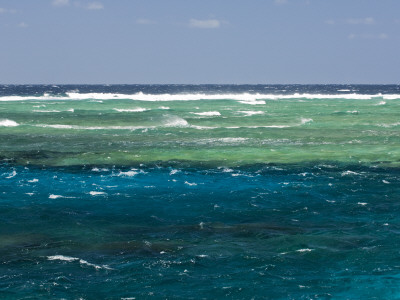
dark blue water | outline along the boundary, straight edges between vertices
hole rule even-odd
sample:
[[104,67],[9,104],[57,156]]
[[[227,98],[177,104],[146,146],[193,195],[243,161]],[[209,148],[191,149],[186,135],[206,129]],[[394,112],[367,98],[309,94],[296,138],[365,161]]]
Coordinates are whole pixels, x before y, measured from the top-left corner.
[[51,168],[23,167],[4,165],[0,168],[1,274],[0,289],[2,297],[35,299],[44,298],[100,298],[117,299],[126,297],[147,298],[233,298],[248,299],[253,297],[261,299],[290,298],[397,298],[400,266],[399,237],[400,205],[398,201],[400,170],[348,168],[344,169],[330,166],[298,167],[257,166],[231,170],[151,168],[132,169]]
[[46,93],[53,95],[64,95],[68,92],[75,91],[82,93],[109,93],[132,94],[140,92],[147,94],[173,94],[178,93],[182,94],[193,93],[223,94],[230,93],[250,93],[290,95],[295,93],[326,94],[354,93],[359,94],[400,94],[400,85],[345,85],[341,84],[333,85],[273,85],[219,85],[206,84],[198,85],[182,85],[178,84],[158,85],[146,85],[138,84],[136,85],[0,85],[0,96],[18,95],[19,96],[41,96]]

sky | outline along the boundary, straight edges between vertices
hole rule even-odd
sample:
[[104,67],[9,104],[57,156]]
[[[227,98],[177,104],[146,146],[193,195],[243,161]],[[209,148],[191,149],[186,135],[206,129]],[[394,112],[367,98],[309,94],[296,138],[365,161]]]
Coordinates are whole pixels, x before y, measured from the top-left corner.
[[400,0],[97,0],[0,0],[0,84],[208,84],[400,84]]

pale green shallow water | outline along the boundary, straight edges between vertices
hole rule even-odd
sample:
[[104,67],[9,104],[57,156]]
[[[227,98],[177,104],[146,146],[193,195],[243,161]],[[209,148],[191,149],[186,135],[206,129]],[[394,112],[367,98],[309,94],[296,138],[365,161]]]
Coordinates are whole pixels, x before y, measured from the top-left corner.
[[381,164],[388,166],[398,166],[400,161],[399,117],[400,99],[389,100],[378,97],[370,99],[307,99],[293,96],[292,99],[263,100],[243,103],[233,100],[159,101],[155,102],[118,99],[104,100],[93,99],[83,100],[46,100],[0,101],[0,122],[15,121],[19,126],[0,127],[0,152],[3,159],[10,159],[20,164],[32,164],[58,166],[79,165],[84,164],[131,165],[172,161],[188,161],[192,164],[209,164],[217,166],[233,166],[257,163],[284,163],[293,164],[316,161],[334,161],[346,163]]

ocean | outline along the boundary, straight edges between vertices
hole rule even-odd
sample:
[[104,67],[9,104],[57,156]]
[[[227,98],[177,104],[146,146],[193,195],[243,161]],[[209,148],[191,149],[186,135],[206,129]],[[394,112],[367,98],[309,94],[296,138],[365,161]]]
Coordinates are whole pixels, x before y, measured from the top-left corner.
[[0,85],[0,299],[400,299],[400,85]]

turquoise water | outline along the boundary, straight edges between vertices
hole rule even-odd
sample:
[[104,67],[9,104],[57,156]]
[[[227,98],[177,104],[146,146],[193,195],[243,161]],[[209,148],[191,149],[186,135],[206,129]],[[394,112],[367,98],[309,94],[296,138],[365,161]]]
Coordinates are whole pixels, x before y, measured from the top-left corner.
[[0,296],[5,299],[100,299],[160,299],[213,299],[217,298],[244,299],[356,299],[399,299],[400,272],[399,253],[400,211],[399,92],[397,86],[33,86],[3,86],[0,95]]

